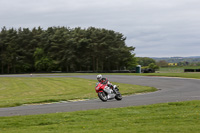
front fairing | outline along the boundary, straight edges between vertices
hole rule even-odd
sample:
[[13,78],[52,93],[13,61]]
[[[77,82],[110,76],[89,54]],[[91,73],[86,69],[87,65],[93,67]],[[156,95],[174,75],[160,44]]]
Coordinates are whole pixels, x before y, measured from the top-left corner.
[[105,85],[104,85],[99,82],[97,82],[96,85],[95,89],[97,93],[101,91],[103,91],[103,90],[105,87]]

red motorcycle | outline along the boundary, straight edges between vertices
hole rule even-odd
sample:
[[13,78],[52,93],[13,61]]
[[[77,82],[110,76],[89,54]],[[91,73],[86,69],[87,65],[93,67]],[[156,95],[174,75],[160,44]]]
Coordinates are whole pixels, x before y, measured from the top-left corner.
[[107,84],[103,84],[99,82],[97,84],[96,82],[96,86],[95,89],[97,94],[98,92],[98,96],[103,102],[107,102],[105,101],[113,99],[115,98],[117,100],[122,100],[122,96],[120,92],[119,91],[118,87],[115,85],[110,85],[108,86]]

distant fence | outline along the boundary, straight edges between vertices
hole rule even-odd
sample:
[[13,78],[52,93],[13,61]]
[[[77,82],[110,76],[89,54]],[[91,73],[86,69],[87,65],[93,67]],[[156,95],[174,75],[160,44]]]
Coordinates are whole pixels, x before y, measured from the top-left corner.
[[184,69],[184,72],[200,72],[200,69]]

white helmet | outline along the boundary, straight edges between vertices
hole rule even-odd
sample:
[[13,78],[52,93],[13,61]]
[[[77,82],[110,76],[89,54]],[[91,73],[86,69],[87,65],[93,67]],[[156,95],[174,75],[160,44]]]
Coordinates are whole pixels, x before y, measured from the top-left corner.
[[97,80],[100,82],[102,78],[102,75],[100,74],[98,75],[97,76]]

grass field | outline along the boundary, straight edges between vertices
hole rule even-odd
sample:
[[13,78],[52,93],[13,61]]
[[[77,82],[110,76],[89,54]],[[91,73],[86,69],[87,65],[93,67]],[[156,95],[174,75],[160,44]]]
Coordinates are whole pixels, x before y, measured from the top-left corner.
[[[170,73],[163,73],[165,72],[161,73],[157,72],[155,73],[103,73],[104,76],[111,75],[122,75],[137,76],[157,76],[170,77],[174,77],[187,78],[191,78],[200,79],[200,72],[183,73],[172,72]],[[51,74],[55,76],[57,75],[58,77],[59,75],[66,76],[84,75],[97,75],[97,73],[62,73],[60,74]]]
[[200,69],[200,66],[172,66],[168,67],[161,67],[159,71],[159,72],[164,73],[183,73],[184,71],[184,69]]
[[200,73],[142,73],[140,74],[131,74],[129,75],[143,76],[155,76],[170,77],[174,77],[187,78],[191,78],[200,79]]
[[[78,78],[69,78],[61,77],[57,78],[33,77],[24,78],[14,77],[13,78],[9,77],[0,77],[0,107],[4,107],[17,106],[24,104],[42,103],[46,103],[62,101],[66,101],[78,99],[90,99],[97,98],[97,96],[94,89],[96,81],[94,80],[89,80]],[[134,73],[106,73],[103,75],[109,75],[114,74],[114,75],[147,76],[163,76],[172,77],[193,78],[200,79],[200,73],[140,73],[142,74]],[[126,84],[118,83],[113,83],[120,86],[120,92],[124,95],[138,93],[154,91],[157,89],[151,87],[147,87],[135,85]],[[67,73],[64,74],[60,74],[63,75],[81,75],[79,74]]]
[[190,101],[186,102],[182,102],[168,103],[159,104],[144,106],[130,107],[110,109],[104,109],[85,111],[72,112],[64,113],[60,113],[40,115],[23,116],[5,117],[0,117],[0,132],[7,133],[35,133],[39,132],[46,133],[109,133],[131,133],[140,132],[157,133],[155,132],[164,133],[168,132],[171,133],[199,133],[200,129],[200,101]]
[[[83,111],[37,115],[22,116],[0,117],[0,132],[5,133],[35,133],[39,132],[52,133],[80,133],[94,133],[92,132],[101,133],[128,133],[141,132],[156,133],[154,132],[164,133],[168,132],[173,133],[199,133],[200,129],[200,101],[188,101],[186,102],[180,102],[157,104],[145,106],[140,106],[120,108]],[[18,78],[5,78],[0,77],[0,107],[11,106],[15,106],[23,104],[27,104],[46,102],[51,102],[63,100],[97,98],[94,88],[96,81],[76,78],[46,78],[40,77]],[[149,87],[145,87],[134,85],[123,84],[115,83],[120,86],[122,94],[130,94],[156,90],[155,88]],[[172,77],[195,78],[200,79],[200,73],[164,73],[142,74],[134,74],[131,73],[127,74],[119,74],[122,75],[155,76],[168,76]],[[65,75],[78,75],[76,74],[62,74]]]
[[138,76],[157,76],[168,77],[172,77],[187,78],[191,78],[200,79],[200,72],[195,72],[197,73],[122,73],[124,74],[120,73],[109,73],[105,75],[123,75]]
[[[68,78],[62,77],[56,78],[50,77],[52,78],[38,77],[29,77],[25,78],[17,77],[0,77],[0,107],[5,107],[18,106],[23,104],[44,103],[73,100],[78,99],[90,99],[97,98],[97,95],[94,88],[97,81],[96,80],[92,80],[77,78]],[[119,85],[120,91],[123,95],[138,93],[156,91],[156,89],[157,88],[134,85],[118,83],[112,83],[118,85]]]

